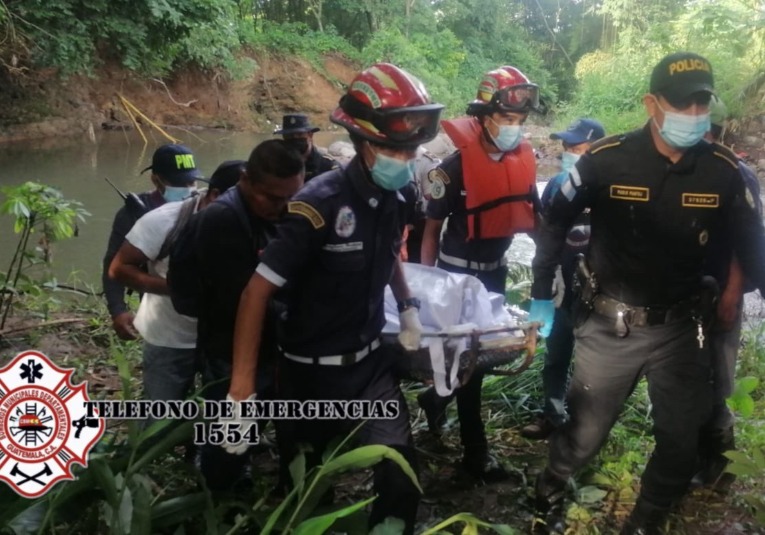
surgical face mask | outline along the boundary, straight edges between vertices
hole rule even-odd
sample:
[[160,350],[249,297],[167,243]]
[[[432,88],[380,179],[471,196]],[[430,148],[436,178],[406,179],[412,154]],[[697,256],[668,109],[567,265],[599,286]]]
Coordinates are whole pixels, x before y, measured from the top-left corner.
[[492,140],[499,150],[503,152],[508,152],[514,150],[520,143],[522,138],[523,132],[521,125],[498,125],[494,120],[490,118],[499,129],[499,133],[496,137],[492,136]]
[[301,155],[305,154],[308,149],[308,139],[304,138],[294,138],[292,139],[285,140],[285,143],[295,150]]
[[561,169],[565,172],[569,172],[573,168],[580,157],[580,155],[568,151],[564,151],[561,156]]
[[166,202],[173,202],[180,201],[192,195],[192,193],[197,189],[193,187],[181,187],[165,186],[163,196]]
[[657,106],[664,112],[664,119],[663,124],[660,128],[654,117],[653,121],[659,129],[659,133],[666,143],[675,148],[688,148],[698,143],[711,128],[710,114],[706,113],[698,115],[689,115],[666,111],[659,105],[657,100]]
[[415,171],[415,159],[401,160],[379,153],[375,153],[375,162],[371,169],[371,173],[374,183],[383,189],[391,191],[395,191],[401,189],[408,183],[413,180]]

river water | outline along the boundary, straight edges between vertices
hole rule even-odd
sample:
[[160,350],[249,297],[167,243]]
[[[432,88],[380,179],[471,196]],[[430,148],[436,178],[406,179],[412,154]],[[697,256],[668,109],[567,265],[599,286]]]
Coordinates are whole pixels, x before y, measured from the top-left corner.
[[[126,133],[113,131],[98,132],[95,143],[86,135],[74,137],[0,145],[0,187],[15,186],[30,180],[58,188],[65,198],[80,201],[91,215],[84,224],[79,224],[79,236],[53,245],[53,272],[59,283],[78,281],[78,287],[94,283],[96,291],[100,291],[101,263],[108,239],[114,215],[124,202],[103,178],[107,177],[123,192],[137,192],[151,190],[150,172],[141,175],[140,171],[151,164],[151,158],[155,148],[169,141],[156,135],[146,146],[137,132]],[[207,131],[196,132],[169,130],[170,134],[179,138],[194,151],[197,165],[206,176],[210,176],[220,162],[232,159],[247,159],[252,149],[260,142],[271,138],[271,134]],[[19,237],[13,233],[12,218],[3,215],[0,219],[0,272],[6,272]],[[348,140],[346,135],[318,132],[314,139],[320,146],[327,146],[337,140]],[[6,199],[0,193],[0,203]]]

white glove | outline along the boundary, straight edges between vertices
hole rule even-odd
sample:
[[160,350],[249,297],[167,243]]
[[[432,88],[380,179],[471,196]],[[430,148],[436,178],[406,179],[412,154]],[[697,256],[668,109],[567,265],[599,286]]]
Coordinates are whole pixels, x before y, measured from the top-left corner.
[[[231,419],[219,419],[218,422],[224,424],[224,440],[221,446],[227,453],[235,455],[243,455],[252,445],[244,439],[237,443],[232,443],[228,442],[228,434],[225,430],[227,425],[234,424],[239,424],[239,431],[242,435],[249,430],[251,424],[257,421],[253,418],[245,418],[241,416],[240,403],[228,393],[225,400],[233,404],[233,415]],[[248,397],[245,401],[255,400],[257,396],[255,393]]]
[[399,318],[400,326],[401,330],[398,336],[398,340],[404,348],[409,351],[419,350],[421,337],[423,329],[422,325],[419,319],[419,310],[415,307],[410,307],[400,313]]
[[556,270],[554,281],[553,279],[552,295],[555,308],[560,308],[564,298],[566,286],[563,278],[561,266],[559,265]]

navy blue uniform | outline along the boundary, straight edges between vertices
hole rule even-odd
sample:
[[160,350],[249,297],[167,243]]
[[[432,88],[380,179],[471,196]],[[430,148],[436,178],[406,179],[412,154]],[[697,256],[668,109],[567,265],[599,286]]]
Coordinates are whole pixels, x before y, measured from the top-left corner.
[[[576,267],[576,258],[578,254],[585,254],[589,243],[590,231],[589,210],[585,210],[578,216],[566,237],[566,243],[562,253],[561,268],[565,289],[561,305],[556,308],[553,327],[545,342],[547,350],[543,367],[544,411],[545,417],[556,426],[563,424],[567,419],[565,400],[569,379],[569,371],[574,349],[573,323],[571,316],[571,307],[573,300],[573,285]],[[564,171],[550,179],[541,197],[543,209],[547,207],[568,176],[568,172]]]
[[305,163],[305,182],[307,182],[314,177],[331,170],[339,167],[339,164],[331,158],[321,153],[313,146],[312,149]]
[[[263,251],[257,273],[278,286],[285,286],[286,317],[282,323],[279,338],[285,356],[280,365],[280,395],[286,399],[308,400],[313,399],[398,401],[399,415],[391,420],[369,420],[357,436],[362,443],[390,445],[398,450],[416,467],[407,407],[392,366],[393,360],[384,347],[379,347],[379,337],[384,325],[384,289],[391,279],[401,244],[402,231],[413,209],[415,194],[413,186],[396,192],[384,191],[373,185],[357,156],[345,170],[339,169],[316,178],[299,191],[288,206],[288,213],[277,226],[277,236]],[[375,466],[375,489],[378,494],[370,518],[370,525],[375,525],[388,516],[403,518],[407,524],[407,533],[412,533],[420,493],[397,466],[386,461]],[[314,444],[314,456],[308,462],[320,462],[322,452],[333,437],[350,430],[355,422],[331,420],[299,420],[285,422],[292,444],[302,441]],[[313,363],[295,361],[312,357]],[[349,358],[332,365],[342,355]]]
[[[427,218],[438,220],[448,219],[439,249],[439,257],[438,266],[450,271],[461,272],[450,267],[462,267],[441,259],[445,255],[467,261],[488,264],[504,265],[504,255],[512,242],[512,238],[493,238],[467,241],[468,229],[466,206],[466,195],[463,177],[462,154],[458,151],[452,154],[427,175],[430,183],[439,183],[435,189],[431,187],[431,194],[426,209]],[[488,290],[504,293],[504,289],[493,286]],[[472,269],[470,273],[478,276],[477,271],[494,271]]]
[[694,471],[699,427],[711,407],[710,375],[708,342],[700,349],[697,335],[700,321],[694,299],[699,295],[708,241],[728,236],[745,274],[762,290],[765,286],[765,236],[739,173],[737,159],[727,147],[702,141],[687,150],[674,163],[657,151],[649,124],[641,130],[600,140],[579,160],[546,211],[537,239],[532,297],[549,300],[554,272],[565,244],[565,234],[585,207],[590,207],[592,233],[588,253],[589,266],[600,286],[593,313],[575,330],[577,359],[568,399],[571,421],[551,439],[549,472],[562,481],[595,456],[636,383],[645,375],[652,404],[656,446],[641,480],[641,500],[664,510],[684,493]]

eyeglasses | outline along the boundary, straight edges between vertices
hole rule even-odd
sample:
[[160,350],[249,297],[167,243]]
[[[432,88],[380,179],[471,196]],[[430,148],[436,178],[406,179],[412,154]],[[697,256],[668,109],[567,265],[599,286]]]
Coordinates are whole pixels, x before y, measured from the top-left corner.
[[437,135],[441,111],[444,106],[440,104],[429,104],[408,108],[372,109],[363,104],[352,96],[346,95],[340,100],[340,107],[353,118],[371,123],[377,130],[391,141],[399,143],[420,144],[431,140]]
[[490,103],[500,109],[506,111],[527,111],[539,108],[539,87],[533,84],[523,84],[504,88],[495,92]]

